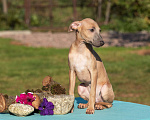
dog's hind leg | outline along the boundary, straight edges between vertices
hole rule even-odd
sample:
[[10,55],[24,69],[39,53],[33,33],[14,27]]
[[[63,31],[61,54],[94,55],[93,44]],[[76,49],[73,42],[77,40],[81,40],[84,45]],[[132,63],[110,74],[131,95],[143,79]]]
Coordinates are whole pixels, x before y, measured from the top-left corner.
[[112,107],[112,103],[114,99],[114,94],[111,84],[108,82],[104,84],[101,89],[99,93],[100,94],[95,97],[97,97],[96,100],[97,100],[95,104],[95,109],[98,110],[102,110],[103,109]]

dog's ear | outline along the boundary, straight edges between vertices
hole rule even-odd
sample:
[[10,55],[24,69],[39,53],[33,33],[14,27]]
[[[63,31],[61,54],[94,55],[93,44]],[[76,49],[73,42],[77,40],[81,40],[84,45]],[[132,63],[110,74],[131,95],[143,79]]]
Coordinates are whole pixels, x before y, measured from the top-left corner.
[[81,22],[80,21],[76,21],[72,23],[69,27],[68,32],[70,32],[74,30],[78,30],[79,28],[80,26],[81,28]]

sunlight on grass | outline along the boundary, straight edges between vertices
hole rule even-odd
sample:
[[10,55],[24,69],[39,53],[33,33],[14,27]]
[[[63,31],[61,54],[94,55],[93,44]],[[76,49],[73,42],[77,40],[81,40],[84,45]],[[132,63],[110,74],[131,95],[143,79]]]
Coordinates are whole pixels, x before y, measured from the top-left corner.
[[[1,38],[0,41],[0,93],[2,93],[10,95],[14,95],[19,94],[23,92],[27,89],[34,89],[42,87],[42,81],[44,77],[48,75],[52,76],[54,80],[61,84],[66,88],[68,93],[69,85],[69,76],[68,57],[69,49],[42,48],[36,48],[21,46],[15,46],[10,44],[10,40]],[[135,52],[142,49],[150,49],[149,47],[135,48],[110,47],[109,47],[107,48],[95,48],[95,50],[101,57],[103,61],[114,90],[116,96],[115,99],[118,100],[127,101],[145,104],[150,105],[150,81],[149,83],[150,77],[150,55],[139,55]],[[76,81],[75,96],[78,97],[77,90],[77,85],[81,83],[77,79]]]

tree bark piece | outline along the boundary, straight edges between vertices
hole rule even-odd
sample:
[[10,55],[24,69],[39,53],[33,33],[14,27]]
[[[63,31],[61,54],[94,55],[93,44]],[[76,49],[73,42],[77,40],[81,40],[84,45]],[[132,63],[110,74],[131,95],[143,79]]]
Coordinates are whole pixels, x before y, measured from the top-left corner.
[[0,93],[0,113],[5,112],[3,113],[7,113],[8,112],[8,108],[11,104],[15,103],[15,96],[10,96],[4,95]]
[[6,104],[4,96],[0,93],[0,113],[4,111],[5,109]]

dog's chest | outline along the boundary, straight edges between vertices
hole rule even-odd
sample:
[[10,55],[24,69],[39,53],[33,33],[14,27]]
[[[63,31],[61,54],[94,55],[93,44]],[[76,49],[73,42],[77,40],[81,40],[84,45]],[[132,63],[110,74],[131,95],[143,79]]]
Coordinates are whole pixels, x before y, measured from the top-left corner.
[[88,59],[87,61],[87,59],[84,55],[80,54],[76,54],[73,58],[73,65],[75,69],[77,72],[81,72],[86,69]]

